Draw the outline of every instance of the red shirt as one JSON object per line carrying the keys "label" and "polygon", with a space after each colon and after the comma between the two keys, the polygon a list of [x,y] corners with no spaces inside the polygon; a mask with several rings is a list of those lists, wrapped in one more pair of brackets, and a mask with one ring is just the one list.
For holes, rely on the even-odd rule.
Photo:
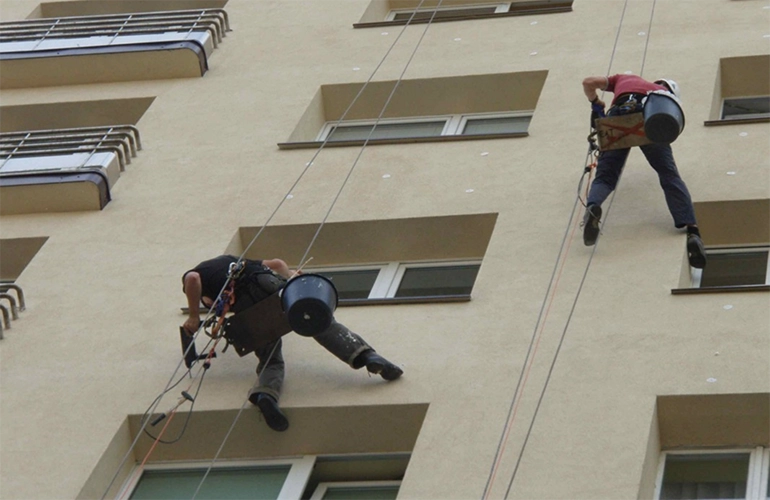
{"label": "red shirt", "polygon": [[660,90],[668,90],[666,87],[647,81],[640,77],[635,75],[617,74],[608,78],[608,84],[604,90],[614,93],[614,97],[612,103],[614,103],[620,95],[631,93],[637,93],[646,94],[651,91]]}

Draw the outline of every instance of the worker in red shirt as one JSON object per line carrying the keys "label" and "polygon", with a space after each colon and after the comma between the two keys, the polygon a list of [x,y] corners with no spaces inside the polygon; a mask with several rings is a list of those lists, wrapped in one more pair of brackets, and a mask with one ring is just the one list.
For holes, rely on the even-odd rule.
{"label": "worker in red shirt", "polygon": [[[677,228],[687,228],[687,248],[689,264],[695,268],[704,268],[706,264],[706,252],[699,233],[690,194],[677,169],[670,144],[652,143],[640,147],[649,164],[657,173],[670,212]],[[606,105],[597,94],[597,89],[615,94],[606,116],[615,116],[642,111],[642,101],[650,91],[666,91],[679,98],[679,87],[673,80],[663,79],[651,82],[635,75],[617,74],[609,77],[595,76],[584,78],[583,89],[594,110],[603,110]],[[584,243],[588,246],[594,245],[599,235],[599,228],[602,212],[601,205],[616,187],[630,150],[630,148],[604,151],[600,153],[596,170],[596,175],[589,192],[584,220]]]}

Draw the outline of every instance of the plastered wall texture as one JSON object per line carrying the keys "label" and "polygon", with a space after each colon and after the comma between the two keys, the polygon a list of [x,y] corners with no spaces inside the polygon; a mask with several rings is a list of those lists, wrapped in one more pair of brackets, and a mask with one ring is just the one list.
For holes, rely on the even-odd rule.
{"label": "plastered wall texture", "polygon": [[[310,409],[428,404],[400,492],[400,498],[481,498],[573,204],[586,153],[589,111],[580,83],[585,76],[640,71],[645,53],[644,77],[672,77],[682,86],[688,126],[673,147],[679,168],[696,202],[770,198],[770,124],[708,127],[721,58],[767,54],[770,12],[761,1],[695,0],[633,0],[628,3],[611,67],[610,60],[624,2],[620,0],[576,0],[570,13],[432,24],[404,78],[424,78],[504,72],[549,71],[526,138],[367,147],[328,220],[351,221],[489,213],[499,214],[469,303],[340,308],[336,317],[405,369],[404,378],[391,384],[349,369],[313,342],[293,334],[285,338],[287,377],[282,402],[294,426],[283,436],[271,435],[252,406],[241,416],[280,457],[283,441],[294,442]],[[27,294],[27,310],[0,343],[0,498],[77,498],[129,415],[141,414],[163,388],[179,359],[178,327],[184,320],[180,276],[197,262],[222,253],[241,228],[261,226],[311,158],[313,150],[280,151],[276,144],[287,140],[322,85],[366,81],[401,28],[352,29],[370,4],[365,0],[326,0],[322,2],[230,0],[225,6],[233,29],[209,60],[210,71],[201,78],[3,90],[2,106],[108,99],[155,97],[139,122],[144,149],[114,187],[112,201],[101,211],[6,216],[0,219],[2,238],[48,237],[17,281]],[[571,320],[509,498],[634,498],[650,490],[650,460],[656,461],[655,403],[657,395],[770,393],[770,330],[767,292],[673,296],[684,264],[685,235],[674,229],[654,173],[639,151],[632,151]],[[578,232],[568,234],[571,247],[490,496],[503,497],[590,254]],[[325,149],[272,221],[272,225],[320,223],[360,148]],[[215,361],[196,403],[196,412],[239,409],[254,378],[255,359],[228,352]],[[426,25],[409,27],[374,79],[396,80]],[[26,18],[38,6],[36,1],[2,0],[2,21]],[[210,419],[212,426],[229,426],[231,421]],[[366,419],[349,424],[367,429]]]}

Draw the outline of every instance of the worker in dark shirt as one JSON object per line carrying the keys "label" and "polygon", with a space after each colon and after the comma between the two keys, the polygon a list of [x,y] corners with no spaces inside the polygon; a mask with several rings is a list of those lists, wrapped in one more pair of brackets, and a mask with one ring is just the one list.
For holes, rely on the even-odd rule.
{"label": "worker in dark shirt", "polygon": [[[670,145],[662,142],[639,146],[648,162],[657,173],[670,212],[674,220],[675,227],[680,228],[686,227],[687,235],[687,248],[689,264],[695,268],[704,268],[706,264],[706,255],[697,224],[690,194],[678,171]],[[612,92],[614,97],[606,116],[615,116],[642,111],[642,101],[649,92],[662,90],[671,93],[678,99],[680,94],[678,84],[672,80],[664,79],[650,82],[636,75],[617,74],[609,77],[595,76],[583,80],[583,89],[594,110],[604,110],[605,104],[597,94],[597,90]],[[596,169],[596,177],[592,184],[588,195],[584,226],[584,243],[588,246],[594,245],[599,235],[599,228],[602,212],[601,205],[616,187],[630,150],[630,148],[604,151],[600,153]]]}
{"label": "worker in dark shirt", "polygon": [[[288,428],[289,422],[278,406],[284,375],[284,362],[282,354],[282,342],[280,338],[254,351],[259,360],[257,371],[260,375],[259,380],[249,393],[249,401],[259,407],[268,425],[274,430],[283,431]],[[198,330],[200,323],[200,304],[212,308],[226,284],[230,265],[238,262],[238,258],[227,254],[200,263],[183,275],[183,289],[188,301],[189,315],[182,328],[191,335]],[[341,360],[357,370],[365,366],[369,373],[378,374],[389,382],[402,376],[403,370],[381,356],[358,335],[333,319],[331,324],[327,329],[312,338]],[[243,259],[244,269],[235,282],[235,302],[229,310],[237,314],[281,289],[291,276],[291,271],[282,259],[258,260]]]}

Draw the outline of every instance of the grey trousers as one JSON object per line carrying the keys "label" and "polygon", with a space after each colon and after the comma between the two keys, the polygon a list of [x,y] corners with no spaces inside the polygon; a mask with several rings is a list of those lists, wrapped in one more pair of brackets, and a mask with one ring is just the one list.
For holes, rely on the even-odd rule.
{"label": "grey trousers", "polygon": [[[249,393],[249,397],[258,393],[265,393],[279,401],[285,373],[285,365],[282,353],[282,339],[279,339],[255,351],[255,354],[259,360],[257,371],[259,375],[259,380]],[[333,319],[330,327],[313,338],[322,346],[339,359],[355,369],[361,368],[364,364],[355,362],[356,358],[362,353],[369,350],[374,350],[361,337]]]}

